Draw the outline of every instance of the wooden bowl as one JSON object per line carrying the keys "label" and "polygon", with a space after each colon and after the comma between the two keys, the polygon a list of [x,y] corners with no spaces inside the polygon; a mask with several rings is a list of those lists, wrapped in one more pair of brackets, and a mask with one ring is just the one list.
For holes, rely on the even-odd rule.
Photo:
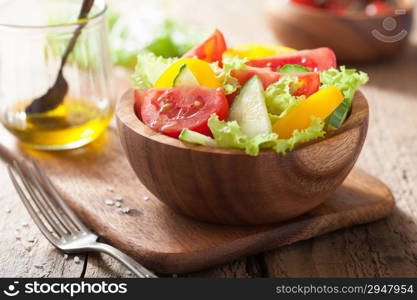
{"label": "wooden bowl", "polygon": [[298,49],[309,49],[326,46],[332,48],[341,62],[348,63],[361,63],[385,59],[398,53],[406,46],[413,19],[413,0],[398,0],[401,9],[393,16],[377,16],[371,17],[362,15],[354,16],[341,16],[318,9],[291,3],[287,0],[267,0],[266,5],[266,13],[267,21],[278,40],[285,45]]}
{"label": "wooden bowl", "polygon": [[177,211],[199,220],[224,224],[265,224],[283,221],[300,215],[323,203],[342,183],[354,165],[362,148],[367,133],[369,112],[367,101],[361,92],[357,93],[353,101],[352,114],[341,128],[322,139],[301,145],[284,156],[271,151],[264,151],[257,157],[248,156],[241,150],[213,148],[189,144],[153,131],[140,121],[134,111],[133,90],[124,94],[117,104],[116,113],[119,132],[122,144],[132,167],[141,181],[158,199]]}

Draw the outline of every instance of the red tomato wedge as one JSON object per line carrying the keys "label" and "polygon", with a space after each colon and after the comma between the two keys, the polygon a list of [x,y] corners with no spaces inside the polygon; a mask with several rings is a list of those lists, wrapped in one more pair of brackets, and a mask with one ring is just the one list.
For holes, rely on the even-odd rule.
{"label": "red tomato wedge", "polygon": [[187,128],[194,131],[210,136],[212,136],[207,123],[210,116],[215,112],[221,121],[227,119],[229,106],[225,95],[223,89],[216,89],[199,86],[193,87],[180,87],[165,89],[149,88],[136,91],[136,109],[140,106],[140,115],[143,122],[149,127],[154,130],[169,136],[177,138],[183,129]]}
{"label": "red tomato wedge", "polygon": [[317,92],[320,88],[321,83],[320,82],[320,74],[316,72],[312,72],[310,73],[301,73],[297,74],[298,77],[302,84],[294,93],[293,95],[295,96],[299,96],[304,95],[308,97]]}
{"label": "red tomato wedge", "polygon": [[312,71],[322,71],[337,67],[336,58],[335,53],[329,48],[318,48],[311,50],[304,50],[286,54],[277,56],[266,57],[253,60],[247,63],[250,66],[261,68],[269,68],[273,71],[276,71],[285,65],[290,64],[296,64],[301,65],[308,68]]}
{"label": "red tomato wedge", "polygon": [[249,69],[232,70],[231,72],[231,76],[235,77],[238,81],[241,86],[242,86],[250,79],[254,76],[257,75],[259,76],[263,84],[264,89],[265,89],[271,84],[278,81],[284,74],[282,73],[273,72],[268,68],[247,68]]}
{"label": "red tomato wedge", "polygon": [[223,53],[227,50],[227,46],[223,35],[220,31],[216,29],[214,33],[206,40],[200,44],[196,46],[184,55],[182,58],[191,58],[195,57],[199,59],[203,60],[207,62],[217,62],[221,63]]}
{"label": "red tomato wedge", "polygon": [[[281,73],[273,72],[266,68],[249,68],[251,69],[233,70],[230,74],[238,80],[240,85],[242,86],[251,78],[256,75],[260,77],[262,82],[265,89],[271,84],[277,81],[285,75],[285,73]],[[295,75],[299,78],[302,83],[301,87],[294,93],[295,96],[299,96],[304,95],[308,97],[318,91],[320,87],[320,77],[319,73],[313,72],[308,72],[304,73],[296,73]]]}

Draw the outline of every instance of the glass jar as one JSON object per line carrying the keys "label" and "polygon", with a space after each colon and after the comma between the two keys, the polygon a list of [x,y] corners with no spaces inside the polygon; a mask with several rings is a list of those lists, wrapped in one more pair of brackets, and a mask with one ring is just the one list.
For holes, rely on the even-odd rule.
{"label": "glass jar", "polygon": [[[88,18],[81,21],[77,20],[83,0],[0,0],[0,122],[21,141],[34,148],[48,150],[72,149],[85,145],[97,138],[107,127],[113,113],[111,78],[111,58],[109,50],[106,14],[106,3],[102,0],[96,0]],[[69,88],[63,102],[52,110],[42,113],[26,113],[26,109],[33,100],[42,96],[55,83],[62,58],[68,43],[75,31],[82,23],[86,23],[63,69],[63,74]]]}

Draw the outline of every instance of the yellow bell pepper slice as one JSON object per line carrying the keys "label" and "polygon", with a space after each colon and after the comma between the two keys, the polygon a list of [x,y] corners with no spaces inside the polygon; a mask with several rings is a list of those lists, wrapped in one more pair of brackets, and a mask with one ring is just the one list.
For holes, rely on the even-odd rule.
{"label": "yellow bell pepper slice", "polygon": [[343,93],[336,87],[332,86],[327,88],[320,90],[295,106],[282,118],[275,122],[273,126],[273,131],[279,135],[279,138],[286,139],[291,138],[295,130],[302,130],[308,128],[311,123],[311,117],[314,116],[324,121],[343,101],[344,99]]}
{"label": "yellow bell pepper slice", "polygon": [[223,59],[230,57],[234,57],[237,56],[243,58],[247,58],[250,60],[266,57],[280,55],[297,51],[294,49],[283,46],[272,45],[255,43],[248,43],[232,48],[228,49],[223,55]]}
{"label": "yellow bell pepper slice", "polygon": [[154,85],[155,88],[169,88],[173,87],[175,78],[183,65],[185,64],[187,67],[193,74],[201,86],[212,88],[220,88],[221,84],[215,73],[211,67],[208,63],[202,60],[195,58],[188,58],[184,59],[181,59],[170,65],[163,73]]}

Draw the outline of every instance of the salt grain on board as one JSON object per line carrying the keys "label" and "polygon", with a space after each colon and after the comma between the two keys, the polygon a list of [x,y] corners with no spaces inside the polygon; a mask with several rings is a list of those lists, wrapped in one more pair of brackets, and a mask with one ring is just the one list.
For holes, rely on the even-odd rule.
{"label": "salt grain on board", "polygon": [[105,204],[109,206],[113,206],[115,204],[113,200],[107,199],[104,201]]}
{"label": "salt grain on board", "polygon": [[147,196],[145,196],[144,195],[143,200],[148,201],[150,198]]}
{"label": "salt grain on board", "polygon": [[68,254],[64,254],[64,259],[67,260],[68,258]]}
{"label": "salt grain on board", "polygon": [[106,189],[107,192],[114,192],[114,188],[111,186],[107,186]]}
{"label": "salt grain on board", "polygon": [[77,256],[75,256],[74,259],[74,263],[79,264],[80,262],[80,258]]}
{"label": "salt grain on board", "polygon": [[128,214],[130,212],[130,208],[126,207],[123,207],[119,208],[119,211],[125,214]]}
{"label": "salt grain on board", "polygon": [[119,202],[116,202],[115,206],[119,208],[123,205]]}
{"label": "salt grain on board", "polygon": [[6,208],[5,211],[8,215],[9,214],[11,213],[11,209],[10,208]]}
{"label": "salt grain on board", "polygon": [[22,227],[29,227],[29,224],[25,221],[24,220],[21,224]]}
{"label": "salt grain on board", "polygon": [[120,195],[118,195],[113,198],[117,201],[123,201],[124,200],[124,196]]}

